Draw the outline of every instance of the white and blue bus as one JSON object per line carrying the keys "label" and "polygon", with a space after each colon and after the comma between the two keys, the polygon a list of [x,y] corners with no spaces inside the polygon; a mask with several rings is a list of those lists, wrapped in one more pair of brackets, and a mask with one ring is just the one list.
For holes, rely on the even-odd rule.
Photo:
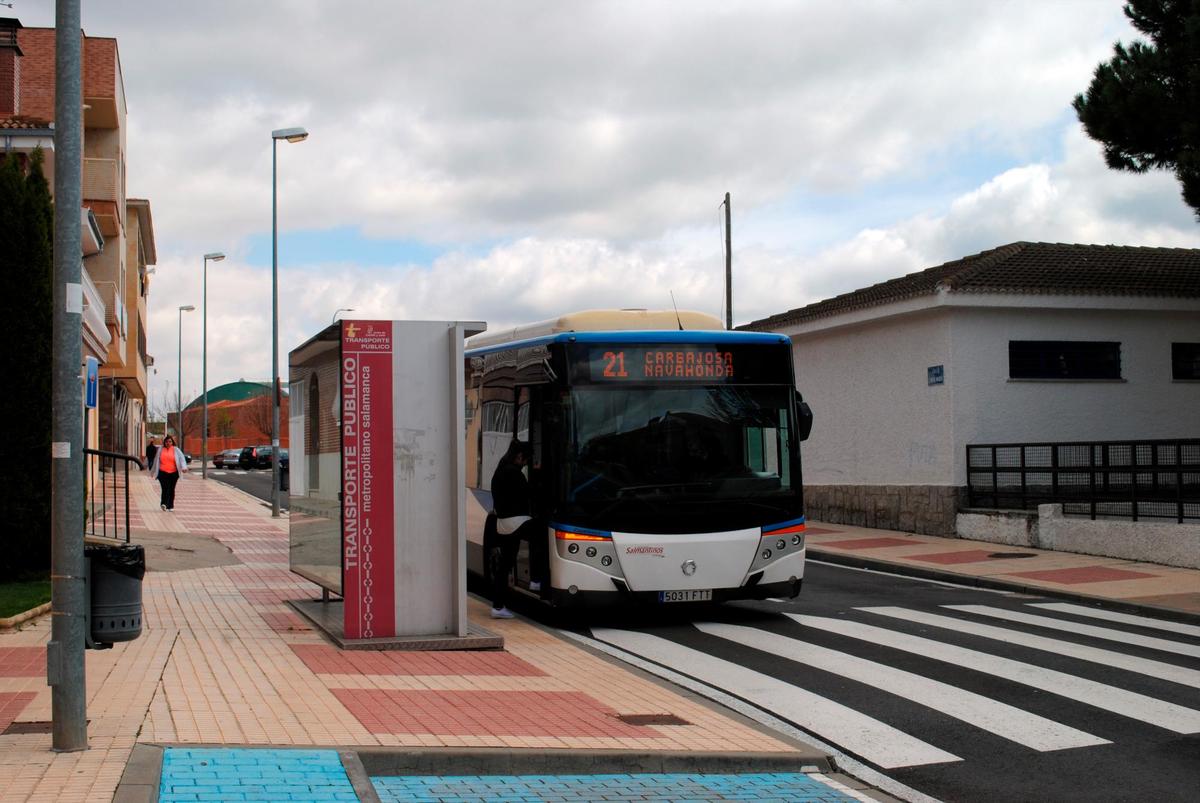
{"label": "white and blue bus", "polygon": [[[468,567],[483,576],[495,535],[490,482],[498,462],[513,438],[528,442],[533,452],[528,471],[535,518],[545,523],[549,557],[549,587],[540,594],[556,605],[613,601],[684,602],[796,596],[800,590],[806,561],[799,443],[808,436],[813,417],[796,390],[790,340],[782,335],[724,330],[716,317],[696,312],[625,310],[572,313],[561,318],[470,338],[465,355],[467,410],[466,453]],[[530,577],[527,551],[523,546],[512,583],[527,591]]]}

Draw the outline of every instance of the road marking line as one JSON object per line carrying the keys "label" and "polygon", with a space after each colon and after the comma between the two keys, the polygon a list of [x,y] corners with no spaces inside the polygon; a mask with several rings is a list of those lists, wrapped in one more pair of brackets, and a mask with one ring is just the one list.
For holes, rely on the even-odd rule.
{"label": "road marking line", "polygon": [[943,608],[1020,623],[1085,635],[1101,639],[1140,646],[1160,651],[1193,657],[1200,657],[1200,646],[1188,644],[1101,627],[986,606],[974,605],[944,605]]}
{"label": "road marking line", "polygon": [[1117,612],[1067,603],[1030,603],[1030,606],[1063,613],[1103,619],[1144,627],[1170,631],[1186,635],[1200,637],[1200,626],[1191,625],[1177,622],[1154,619],[1142,616]]}
{"label": "road marking line", "polygon": [[805,664],[894,694],[1022,745],[1042,752],[1108,744],[1109,741],[1015,707],[943,682],[800,640],[749,627],[714,623],[696,623],[695,627],[704,632],[793,661]]}
{"label": "road marking line", "polygon": [[[1036,688],[1104,710],[1179,733],[1187,734],[1200,732],[1200,711],[1062,672],[929,639],[856,622],[785,613],[789,617],[803,624],[931,658]],[[860,610],[909,621],[958,629],[959,620],[897,608],[870,608]]]}
{"label": "road marking line", "polygon": [[571,631],[558,631],[561,636],[589,647],[672,683],[696,693],[792,739],[808,744],[826,753],[840,770],[869,785],[909,803],[942,803],[936,799],[899,782],[875,768],[844,752],[836,745],[826,742],[810,732],[803,731],[771,713],[717,688],[613,646]]}
{"label": "road marking line", "polygon": [[[956,630],[967,633],[1117,668],[1200,689],[1200,671],[1157,660],[1128,655],[1116,651],[1093,647],[975,622],[932,614],[921,614],[915,621]],[[885,610],[898,611],[904,610],[899,608],[861,609],[880,614]],[[909,618],[901,615],[895,618]]]}
{"label": "road marking line", "polygon": [[891,768],[953,762],[962,759],[850,708],[791,684],[650,634],[596,627],[592,631],[593,637],[679,671],[742,698],[841,746],[846,750],[882,767]]}

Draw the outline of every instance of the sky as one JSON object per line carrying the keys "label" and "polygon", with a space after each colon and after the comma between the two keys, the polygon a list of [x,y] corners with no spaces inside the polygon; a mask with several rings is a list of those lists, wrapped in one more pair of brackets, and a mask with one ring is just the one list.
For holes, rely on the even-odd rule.
{"label": "sky", "polygon": [[[723,197],[731,193],[734,323],[740,324],[1015,241],[1200,247],[1200,230],[1170,173],[1135,175],[1108,170],[1069,106],[1116,42],[1136,39],[1116,0],[893,0],[506,2],[311,2],[141,2],[84,0],[82,24],[87,35],[117,38],[128,108],[127,194],[151,201],[158,257],[150,298],[151,408],[176,395],[180,305],[198,306],[182,318],[184,400],[201,392],[201,256],[217,250],[229,257],[208,267],[208,375],[210,384],[270,377],[272,129],[303,125],[308,141],[277,146],[280,360],[286,383],[286,353],[341,315],[352,318],[483,320],[493,329],[595,307],[682,308],[724,316]],[[54,25],[52,0],[17,0],[4,12],[28,26]]]}

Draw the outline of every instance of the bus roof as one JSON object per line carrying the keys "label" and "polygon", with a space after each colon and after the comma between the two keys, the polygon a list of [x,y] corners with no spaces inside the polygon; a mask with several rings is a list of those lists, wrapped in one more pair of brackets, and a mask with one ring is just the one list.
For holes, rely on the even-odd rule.
{"label": "bus roof", "polygon": [[469,349],[484,348],[567,332],[640,330],[645,331],[659,330],[712,331],[725,331],[720,319],[708,313],[686,310],[621,309],[617,310],[590,310],[568,313],[560,317],[481,334],[468,339],[465,346]]}
{"label": "bus roof", "polygon": [[724,344],[741,343],[772,344],[789,343],[788,336],[775,333],[717,330],[703,330],[683,331],[676,330],[629,330],[586,332],[563,332],[490,345],[469,347],[465,352],[466,356],[474,357],[496,352],[564,342],[595,343],[660,344]]}

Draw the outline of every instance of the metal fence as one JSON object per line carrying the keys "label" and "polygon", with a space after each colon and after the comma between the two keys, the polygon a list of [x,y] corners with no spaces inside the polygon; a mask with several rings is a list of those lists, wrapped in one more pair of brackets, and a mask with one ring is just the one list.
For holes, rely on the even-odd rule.
{"label": "metal fence", "polygon": [[1173,519],[1181,523],[1200,521],[1200,439],[1006,444],[972,444],[966,446],[968,498],[971,508],[1033,509],[1040,504],[1062,504],[1066,514],[1133,519]]}
{"label": "metal fence", "polygon": [[87,486],[89,490],[85,513],[85,536],[130,540],[130,527],[129,472],[131,462],[137,471],[143,465],[137,456],[95,449],[84,448],[85,470],[87,474]]}

